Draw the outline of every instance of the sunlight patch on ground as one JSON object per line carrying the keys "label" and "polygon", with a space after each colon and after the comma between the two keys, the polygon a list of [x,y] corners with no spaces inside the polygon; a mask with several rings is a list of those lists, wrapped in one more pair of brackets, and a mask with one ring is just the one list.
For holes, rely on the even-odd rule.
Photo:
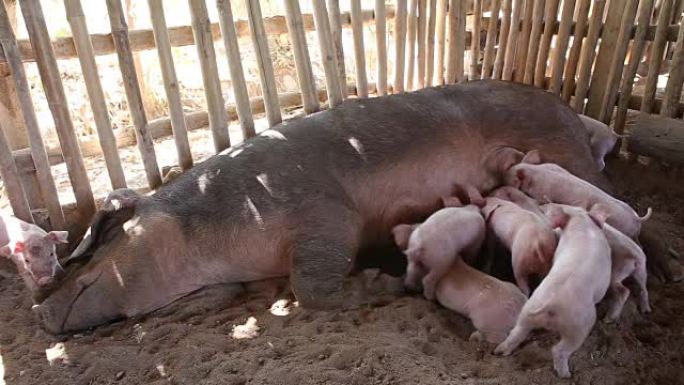
{"label": "sunlight patch on ground", "polygon": [[260,329],[257,323],[257,319],[253,317],[249,317],[245,323],[241,325],[234,325],[232,329],[232,339],[251,339],[257,337]]}
{"label": "sunlight patch on ground", "polygon": [[50,365],[53,365],[53,363],[58,362],[68,363],[69,358],[64,344],[60,342],[49,348],[45,350],[47,360]]}
{"label": "sunlight patch on ground", "polygon": [[166,374],[165,366],[162,364],[158,364],[157,363],[156,368],[161,377],[165,378],[166,376],[167,378],[167,372]]}

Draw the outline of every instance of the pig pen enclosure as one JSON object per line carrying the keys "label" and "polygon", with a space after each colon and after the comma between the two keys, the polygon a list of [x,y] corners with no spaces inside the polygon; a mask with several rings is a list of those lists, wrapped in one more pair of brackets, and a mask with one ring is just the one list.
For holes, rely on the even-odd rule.
{"label": "pig pen enclosure", "polygon": [[[4,0],[0,13],[0,208],[45,228],[69,230],[74,242],[79,240],[100,203],[110,190],[128,186],[144,193],[156,189],[180,171],[288,119],[335,107],[346,99],[376,97],[428,87],[490,78],[535,85],[561,97],[576,111],[611,125],[618,134],[625,135],[607,161],[606,173],[618,196],[642,212],[652,206],[655,215],[644,225],[658,235],[658,261],[650,268],[649,285],[653,314],[641,315],[630,300],[618,324],[596,323],[590,336],[571,359],[574,384],[683,384],[684,302],[680,254],[684,247],[684,127],[681,95],[684,82],[684,29],[680,29],[684,0],[310,0],[187,0],[111,1]],[[350,278],[355,285],[369,294],[371,306],[347,311],[307,311],[297,307],[286,278],[215,287],[199,291],[149,315],[117,322],[74,334],[55,336],[44,331],[31,309],[32,299],[7,262],[0,281],[0,369],[7,384],[107,384],[111,383],[246,384],[394,384],[523,384],[570,383],[554,376],[549,349],[556,341],[552,333],[537,333],[513,357],[494,357],[491,345],[467,340],[474,328],[467,319],[402,289],[401,269],[377,252],[371,266]],[[130,10],[136,6],[139,13],[134,26]]]}

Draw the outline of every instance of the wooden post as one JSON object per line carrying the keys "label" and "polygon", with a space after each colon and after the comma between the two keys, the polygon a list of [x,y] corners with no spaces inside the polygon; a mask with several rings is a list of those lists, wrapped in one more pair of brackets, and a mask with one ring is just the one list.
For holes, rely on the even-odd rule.
{"label": "wooden post", "polygon": [[427,51],[425,84],[429,87],[433,85],[434,71],[435,43],[435,36],[437,16],[437,0],[429,0],[429,18],[427,30]]}
{"label": "wooden post", "polygon": [[684,27],[683,29],[681,20],[677,40],[674,50],[668,81],[666,85],[665,94],[662,106],[660,110],[660,115],[662,116],[674,118],[677,114],[677,109],[682,91],[682,87],[684,80]]}
{"label": "wooden post", "polygon": [[513,73],[515,61],[516,44],[518,40],[518,27],[520,23],[520,14],[523,7],[523,0],[515,0],[513,11],[511,18],[511,27],[509,31],[508,39],[503,66],[502,79],[508,81],[513,80]]}
{"label": "wooden post", "polygon": [[14,81],[18,102],[27,131],[32,157],[35,165],[37,178],[48,212],[52,228],[60,230],[65,229],[64,215],[59,201],[58,194],[51,171],[45,147],[32,102],[29,88],[16,39],[4,4],[0,4],[0,44],[10,67]]}
{"label": "wooden post", "polygon": [[542,24],[544,12],[544,8],[545,0],[535,0],[534,3],[532,27],[529,40],[524,70],[523,82],[526,84],[532,84],[534,79],[534,71],[537,57],[539,50],[539,46],[542,30]]}
{"label": "wooden post", "polygon": [[619,35],[617,39],[615,52],[610,66],[605,89],[598,116],[598,120],[603,122],[609,124],[612,117],[625,60],[629,46],[631,33],[633,29],[639,0],[628,0],[623,13]]}
{"label": "wooden post", "polygon": [[193,162],[187,132],[187,127],[181,101],[178,83],[171,48],[164,12],[163,5],[161,0],[148,0],[148,4],[151,18],[160,66],[166,94],[169,106],[169,111],[179,164],[183,170],[191,169]]}
{"label": "wooden post", "polygon": [[[311,64],[302,19],[301,12],[298,0],[285,0],[286,17],[294,54],[295,63],[301,92],[304,109],[306,113],[312,113],[318,111],[320,107],[318,100],[316,87]],[[230,22],[232,25],[232,16]]]}
{"label": "wooden post", "polygon": [[488,25],[482,71],[482,79],[489,79],[492,75],[492,70],[494,63],[494,47],[496,43],[498,20],[500,9],[500,0],[491,0],[490,16]]}
{"label": "wooden post", "polygon": [[238,117],[242,130],[243,138],[247,139],[256,135],[254,122],[249,100],[249,96],[246,85],[234,21],[231,6],[230,0],[217,0],[216,4],[218,11],[220,28],[228,60]]}
{"label": "wooden post", "polygon": [[419,0],[418,13],[417,40],[418,59],[417,60],[417,74],[418,88],[424,88],[425,86],[426,51],[427,6],[427,0]]}
{"label": "wooden post", "polygon": [[546,74],[547,62],[551,44],[556,24],[556,20],[559,4],[559,0],[549,0],[546,4],[544,22],[544,30],[537,58],[534,77],[534,85],[538,87],[543,87]]}
{"label": "wooden post", "polygon": [[6,138],[4,132],[5,130],[1,120],[0,122],[0,173],[9,201],[11,207],[15,216],[20,219],[30,223],[35,223],[25,194],[20,179],[19,174],[12,155],[12,151]]}
{"label": "wooden post", "polygon": [[514,74],[514,80],[517,82],[522,82],[524,78],[524,72],[528,49],[533,20],[534,0],[524,0],[524,7],[525,11],[522,20],[522,26],[516,51],[516,60]]}
{"label": "wooden post", "polygon": [[314,16],[314,21],[316,26],[326,80],[328,96],[328,102],[331,108],[342,102],[342,93],[338,76],[338,65],[334,51],[326,5],[323,1],[312,1]]}
{"label": "wooden post", "polygon": [[418,0],[409,0],[408,16],[407,23],[407,56],[406,79],[406,90],[409,91],[414,89],[414,74],[415,56],[416,52],[415,50],[416,42],[417,6]]}
{"label": "wooden post", "polygon": [[387,65],[386,25],[386,11],[385,0],[375,0],[376,43],[377,49],[377,92],[379,96],[387,95],[387,76],[388,72]]}
{"label": "wooden post", "polygon": [[592,7],[588,33],[587,37],[582,47],[580,57],[578,69],[578,79],[575,88],[575,96],[572,105],[576,112],[583,113],[586,95],[588,90],[592,66],[594,60],[596,48],[602,25],[602,21],[606,0],[595,0]]}
{"label": "wooden post", "polygon": [[339,0],[328,0],[328,9],[327,9],[331,32],[332,43],[336,57],[335,61],[338,73],[339,87],[343,99],[347,99],[347,86],[346,79],[345,58],[342,37],[342,20],[340,10]]}
{"label": "wooden post", "polygon": [[[19,103],[16,93],[12,77],[6,66],[0,65],[0,106],[3,113],[0,115],[0,119],[7,121],[11,120],[13,124],[10,128],[5,127],[5,134],[11,148],[15,150],[26,148],[29,146],[29,142],[24,123],[21,118]],[[16,0],[0,0],[4,2],[9,19],[9,27],[13,30],[17,28],[17,5]],[[0,50],[1,55],[3,50]]]}
{"label": "wooden post", "polygon": [[64,0],[67,19],[70,25],[75,46],[78,56],[96,127],[100,144],[102,149],[112,188],[113,189],[123,188],[127,186],[110,120],[104,95],[86,22],[80,0]]}
{"label": "wooden post", "polygon": [[399,93],[404,92],[405,47],[406,31],[406,25],[407,7],[406,0],[397,0],[397,3],[395,17],[395,68],[393,89],[394,93]]}
{"label": "wooden post", "polygon": [[469,78],[471,80],[479,79],[480,75],[479,66],[480,46],[481,24],[483,5],[484,0],[474,0],[473,7],[473,21],[471,35],[470,61]]}
{"label": "wooden post", "polygon": [[[632,45],[632,50],[629,62],[624,72],[621,85],[617,111],[614,126],[615,131],[619,134],[623,134],[628,109],[629,101],[631,95],[638,66],[641,60],[645,45],[645,37],[650,25],[651,16],[653,11],[654,0],[643,0],[640,7],[636,30]],[[620,146],[616,146],[617,152]]]}
{"label": "wooden post", "polygon": [[447,6],[448,0],[437,0],[436,13],[436,23],[437,45],[437,55],[435,75],[434,80],[435,84],[439,85],[444,84],[444,72],[445,66],[444,66],[446,42],[446,22]]}
{"label": "wooden post", "polygon": [[363,37],[363,23],[361,11],[361,0],[351,0],[351,17],[355,56],[357,93],[358,97],[363,98],[368,97],[368,85],[366,73],[365,51]]}
{"label": "wooden post", "polygon": [[569,103],[573,92],[573,89],[583,41],[586,33],[589,16],[589,11],[591,3],[591,0],[581,0],[578,7],[577,22],[575,26],[575,30],[572,47],[568,56],[562,88],[562,99]]}
{"label": "wooden post", "polygon": [[504,0],[503,6],[502,25],[501,31],[499,37],[499,46],[496,53],[492,76],[495,79],[501,79],[502,77],[504,61],[509,37],[511,29],[512,3],[512,0]]}
{"label": "wooden post", "polygon": [[573,23],[573,17],[575,6],[575,0],[564,0],[561,15],[561,19],[559,27],[559,32],[556,41],[556,46],[553,57],[552,64],[552,68],[550,84],[550,91],[558,96],[561,91],[562,80],[567,48],[569,44],[570,33]]}
{"label": "wooden post", "polygon": [[90,185],[70,115],[69,109],[57,64],[51,44],[41,6],[38,0],[21,0],[20,4],[31,43],[36,54],[37,64],[44,90],[54,121],[59,140],[64,156],[71,183],[75,196],[79,212],[86,218],[95,213],[95,204]]}
{"label": "wooden post", "polygon": [[466,15],[465,0],[451,0],[449,8],[449,45],[447,65],[447,83],[461,82],[465,80],[464,71],[465,32]]}
{"label": "wooden post", "polygon": [[651,47],[651,55],[648,64],[648,75],[646,80],[641,108],[641,112],[650,113],[653,108],[659,73],[667,40],[666,36],[674,0],[663,0],[662,6],[658,18],[657,26],[654,40]]}
{"label": "wooden post", "polygon": [[[273,126],[281,122],[282,120],[274,72],[268,44],[267,37],[264,27],[262,14],[259,0],[247,0],[246,2],[250,29],[253,45],[255,49],[258,67],[260,76],[262,91],[266,105],[266,114],[269,126]],[[202,2],[205,0],[197,0]]]}

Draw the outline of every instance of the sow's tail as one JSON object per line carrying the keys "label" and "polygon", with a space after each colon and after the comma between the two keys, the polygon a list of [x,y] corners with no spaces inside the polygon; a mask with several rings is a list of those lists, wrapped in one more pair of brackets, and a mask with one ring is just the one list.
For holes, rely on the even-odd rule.
{"label": "sow's tail", "polygon": [[642,223],[643,222],[647,220],[651,217],[652,213],[652,209],[650,206],[647,210],[647,212],[643,217],[639,217],[639,219]]}

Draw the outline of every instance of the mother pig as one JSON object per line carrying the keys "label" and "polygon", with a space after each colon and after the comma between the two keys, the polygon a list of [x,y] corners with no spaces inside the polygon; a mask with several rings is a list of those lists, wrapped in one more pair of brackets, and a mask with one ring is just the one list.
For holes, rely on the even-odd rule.
{"label": "mother pig", "polygon": [[85,328],[119,318],[147,313],[205,286],[218,283],[239,282],[289,275],[294,293],[304,308],[328,308],[346,305],[354,301],[343,285],[359,249],[391,239],[391,230],[396,224],[418,222],[440,207],[441,198],[451,196],[457,189],[488,191],[499,184],[499,174],[521,159],[522,152],[539,148],[545,161],[554,162],[592,183],[604,183],[592,159],[587,133],[577,114],[555,96],[533,87],[495,81],[479,81],[372,99],[350,100],[333,109],[285,122],[240,145],[212,157],[149,196],[97,215],[91,234],[92,245],[78,252],[82,255],[69,263],[67,278],[37,309],[49,331],[56,333]]}

